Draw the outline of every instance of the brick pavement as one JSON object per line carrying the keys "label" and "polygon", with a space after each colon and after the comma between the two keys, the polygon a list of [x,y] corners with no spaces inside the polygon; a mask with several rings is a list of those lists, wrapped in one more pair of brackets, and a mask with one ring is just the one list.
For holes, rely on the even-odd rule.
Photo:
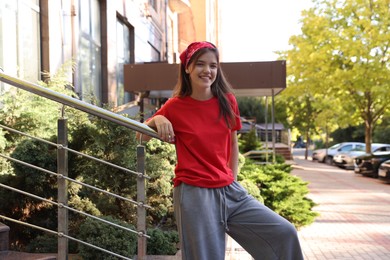
{"label": "brick pavement", "polygon": [[335,167],[315,162],[295,158],[295,164],[292,174],[296,175],[309,182],[310,198],[318,205],[313,209],[321,214],[312,225],[303,228],[298,232],[305,257],[308,260],[337,259],[390,259],[390,185],[383,183],[376,179],[366,177]]}

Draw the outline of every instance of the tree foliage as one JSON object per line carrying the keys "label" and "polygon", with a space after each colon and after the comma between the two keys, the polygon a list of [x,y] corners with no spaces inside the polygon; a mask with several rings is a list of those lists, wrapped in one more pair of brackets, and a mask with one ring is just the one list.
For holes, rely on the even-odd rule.
{"label": "tree foliage", "polygon": [[[239,108],[241,116],[247,119],[254,119],[254,122],[258,124],[261,123],[265,123],[266,119],[268,123],[272,123],[272,117],[271,102],[269,97],[267,101],[264,97],[237,97],[237,101]],[[279,106],[275,106],[275,113],[274,117],[276,122],[280,123],[287,124],[286,118],[287,118],[286,114],[286,110],[284,105],[285,104],[281,103],[277,105]]]}
{"label": "tree foliage", "polygon": [[239,107],[240,113],[240,115],[246,118],[247,119],[254,119],[255,123],[260,123],[265,122],[266,113],[266,109],[265,104],[263,98],[259,97],[237,97],[237,102]]}
{"label": "tree foliage", "polygon": [[[314,0],[315,6],[311,9],[303,12],[302,27],[302,34],[290,38],[291,49],[281,54],[288,60],[288,80],[290,90],[282,94],[286,99],[290,97],[295,98],[299,95],[311,98],[315,109],[312,117],[317,127],[334,129],[339,126],[356,125],[363,123],[365,127],[365,140],[367,144],[371,143],[373,130],[379,119],[389,110],[390,86],[390,51],[390,3],[386,0],[369,1],[359,0],[352,1],[346,0],[334,0],[330,1]],[[301,107],[290,107],[292,116],[301,112]],[[371,149],[368,144],[366,149]]]}

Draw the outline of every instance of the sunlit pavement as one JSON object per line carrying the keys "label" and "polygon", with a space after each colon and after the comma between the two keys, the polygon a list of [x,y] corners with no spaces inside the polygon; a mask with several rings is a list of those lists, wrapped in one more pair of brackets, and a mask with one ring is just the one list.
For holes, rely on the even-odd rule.
{"label": "sunlit pavement", "polygon": [[362,176],[350,171],[343,170],[335,167],[305,159],[300,155],[294,157],[292,174],[300,177],[307,182],[310,192],[308,196],[318,205],[313,209],[320,214],[313,224],[303,228],[298,232],[305,258],[309,260],[324,259],[390,259],[390,185],[383,183],[377,179]]}

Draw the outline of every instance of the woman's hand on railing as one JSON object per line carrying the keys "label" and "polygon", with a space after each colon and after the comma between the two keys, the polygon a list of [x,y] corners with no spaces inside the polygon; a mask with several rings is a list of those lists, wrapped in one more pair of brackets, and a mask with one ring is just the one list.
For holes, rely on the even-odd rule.
{"label": "woman's hand on railing", "polygon": [[161,138],[163,140],[167,142],[173,143],[175,139],[175,136],[171,122],[165,117],[161,115],[156,115],[158,116],[153,117],[151,121],[154,121],[155,129],[156,129],[158,134]]}
{"label": "woman's hand on railing", "polygon": [[[175,136],[171,122],[164,116],[160,115],[157,115],[153,117],[148,121],[144,123],[152,128],[156,130],[158,134],[161,139],[162,140],[166,142],[173,143],[175,142]],[[147,141],[151,139],[151,137],[147,136],[143,136],[142,137],[140,133],[137,133],[137,139],[143,138],[142,139],[143,141]]]}

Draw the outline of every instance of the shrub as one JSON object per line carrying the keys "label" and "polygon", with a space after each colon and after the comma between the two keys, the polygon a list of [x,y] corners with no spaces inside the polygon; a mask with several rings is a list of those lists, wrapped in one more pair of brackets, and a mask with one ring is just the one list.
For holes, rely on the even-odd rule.
{"label": "shrub", "polygon": [[241,179],[240,183],[248,192],[251,195],[255,198],[262,203],[264,203],[264,199],[262,198],[261,193],[259,188],[255,183],[250,180],[246,179],[242,180]]}
{"label": "shrub", "polygon": [[239,139],[240,144],[239,147],[241,153],[244,153],[253,150],[258,150],[262,148],[262,144],[261,143],[258,139],[256,134],[256,130],[254,128],[247,133],[246,134],[242,134]]}
{"label": "shrub", "polygon": [[147,241],[147,254],[150,255],[175,255],[177,251],[177,244],[179,241],[178,232],[176,231],[163,231],[160,229],[150,229],[146,232],[150,237]]}
{"label": "shrub", "polygon": [[57,251],[57,247],[58,241],[52,234],[45,234],[43,235],[38,235],[37,237],[30,241],[26,248],[28,252],[37,253],[50,253],[55,252]]}
{"label": "shrub", "polygon": [[165,143],[153,138],[146,145],[146,172],[152,178],[147,181],[147,193],[148,203],[152,208],[148,210],[147,222],[150,227],[154,227],[158,226],[166,229],[175,228],[173,213],[173,185],[174,171],[176,160],[176,154],[175,147],[171,144]]}
{"label": "shrub", "polygon": [[[4,214],[11,218],[28,222],[35,225],[42,226],[49,229],[55,229],[57,226],[57,218],[56,207],[49,203],[6,189],[0,189],[0,214]],[[14,174],[0,175],[0,182],[4,184],[36,195],[42,197],[56,199],[57,195],[56,183],[57,179],[53,176],[49,174],[26,166],[16,162],[12,161],[10,165],[14,168]],[[51,146],[36,140],[25,139],[16,147],[10,155],[11,157],[42,168],[52,171],[56,171],[56,150]],[[26,229],[24,226],[11,222],[8,224],[13,232],[10,233],[10,239],[11,249],[16,250],[22,250],[28,241],[43,233],[35,229]]]}
{"label": "shrub", "polygon": [[[133,233],[88,217],[88,219],[80,226],[79,235],[79,239],[102,248],[127,257],[131,257],[136,253],[137,235]],[[85,260],[106,260],[117,259],[117,257],[93,248],[83,244],[79,244],[79,255]],[[135,230],[133,226],[123,221],[120,221],[108,216],[102,218],[104,219],[127,228]]]}
{"label": "shrub", "polygon": [[[27,252],[38,253],[57,253],[58,244],[58,240],[57,237],[52,234],[44,234],[42,235],[38,235],[37,237],[30,241],[30,242],[26,247]],[[69,252],[72,253],[76,252],[77,248],[77,242],[73,241],[74,240],[70,240],[68,241],[69,247]]]}
{"label": "shrub", "polygon": [[[249,160],[242,166],[238,179],[243,182],[253,182],[252,189],[248,189],[251,195],[256,196],[252,193],[253,191],[253,187],[257,186],[264,202],[264,204],[291,222],[298,228],[312,223],[318,214],[311,209],[316,205],[313,201],[305,196],[308,192],[307,183],[303,181],[299,178],[290,174],[291,170],[291,166],[286,164],[279,164],[257,165]],[[253,192],[257,195],[257,191]]]}

